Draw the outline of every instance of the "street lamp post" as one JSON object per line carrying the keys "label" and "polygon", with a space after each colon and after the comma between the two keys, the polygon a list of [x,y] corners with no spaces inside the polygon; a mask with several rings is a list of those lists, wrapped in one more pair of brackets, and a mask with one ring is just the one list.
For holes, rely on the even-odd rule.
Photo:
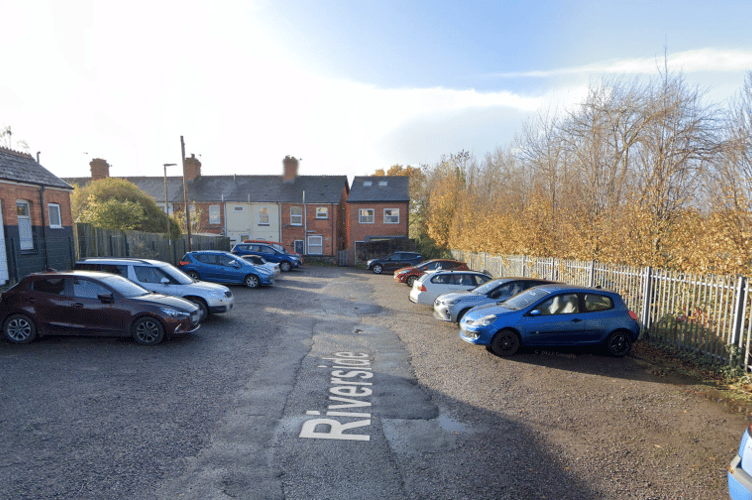
{"label": "street lamp post", "polygon": [[176,164],[163,164],[164,172],[164,191],[165,207],[165,211],[167,223],[167,233],[168,245],[171,245],[170,234],[169,214],[168,201],[167,180],[166,171],[167,167],[172,166],[176,166]]}

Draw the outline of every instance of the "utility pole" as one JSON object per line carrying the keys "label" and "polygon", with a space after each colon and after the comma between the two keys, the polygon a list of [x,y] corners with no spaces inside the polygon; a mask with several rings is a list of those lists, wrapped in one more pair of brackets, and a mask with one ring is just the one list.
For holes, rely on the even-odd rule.
{"label": "utility pole", "polygon": [[191,229],[190,212],[188,202],[186,172],[185,152],[185,148],[183,136],[180,137],[181,143],[181,154],[183,173],[183,189],[184,205],[186,220],[186,227],[188,239],[188,243],[187,245],[188,251],[192,251],[191,238]]}

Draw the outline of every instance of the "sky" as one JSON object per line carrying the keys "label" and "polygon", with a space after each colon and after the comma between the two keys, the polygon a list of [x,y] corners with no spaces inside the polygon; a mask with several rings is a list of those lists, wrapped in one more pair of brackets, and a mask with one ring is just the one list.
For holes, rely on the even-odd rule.
{"label": "sky", "polygon": [[[0,127],[12,127],[12,149],[23,150],[17,141],[26,141],[30,155],[40,154],[40,163],[59,177],[87,177],[93,157],[107,160],[111,176],[162,176],[164,163],[180,163],[182,135],[187,156],[197,155],[205,175],[281,175],[284,156],[300,158],[300,175],[367,175],[394,165],[434,165],[442,156],[465,150],[481,160],[488,154],[511,145],[525,123],[554,110],[569,109],[583,100],[589,86],[597,86],[606,78],[655,78],[663,65],[706,93],[707,101],[727,105],[752,69],[751,2],[747,0],[514,1],[380,0],[190,0],[168,1],[0,0],[3,23],[0,35]],[[168,175],[180,175],[179,167],[168,167]]]}

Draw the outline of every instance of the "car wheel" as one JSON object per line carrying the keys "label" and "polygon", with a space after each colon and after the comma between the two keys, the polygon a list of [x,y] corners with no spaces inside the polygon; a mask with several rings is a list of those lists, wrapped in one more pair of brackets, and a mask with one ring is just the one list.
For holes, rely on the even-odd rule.
{"label": "car wheel", "polygon": [[632,340],[630,334],[624,331],[617,331],[610,334],[606,342],[606,348],[609,354],[614,357],[624,357],[630,352],[632,345]]}
{"label": "car wheel", "polygon": [[470,309],[471,308],[468,308],[461,311],[460,312],[457,317],[457,323],[461,323],[460,322],[464,316]]}
{"label": "car wheel", "polygon": [[132,326],[132,335],[135,341],[142,345],[157,345],[164,339],[165,335],[164,328],[158,319],[151,317],[141,317],[134,322]]}
{"label": "car wheel", "polygon": [[493,338],[490,345],[491,351],[498,356],[510,356],[516,353],[520,346],[520,338],[514,331],[506,329],[497,333]]}
{"label": "car wheel", "polygon": [[287,261],[284,261],[280,263],[280,268],[282,272],[288,272],[290,271],[292,267],[291,263]]}
{"label": "car wheel", "polygon": [[381,274],[383,270],[383,269],[382,265],[378,264],[375,264],[372,269],[373,273],[377,274]]}
{"label": "car wheel", "polygon": [[37,332],[36,327],[33,321],[25,315],[21,314],[14,314],[7,318],[3,325],[3,331],[6,337],[11,343],[24,344],[32,342],[36,337]]}
{"label": "car wheel", "polygon": [[187,299],[199,308],[199,322],[203,322],[207,318],[209,314],[208,306],[204,300],[199,298],[192,297]]}
{"label": "car wheel", "polygon": [[186,274],[192,279],[197,281],[201,279],[200,278],[199,274],[195,271],[188,271]]}
{"label": "car wheel", "polygon": [[257,288],[259,285],[259,279],[256,275],[250,274],[245,277],[244,282],[245,286],[249,288]]}
{"label": "car wheel", "polygon": [[409,276],[406,281],[406,283],[409,287],[413,288],[412,287],[417,278],[414,276]]}

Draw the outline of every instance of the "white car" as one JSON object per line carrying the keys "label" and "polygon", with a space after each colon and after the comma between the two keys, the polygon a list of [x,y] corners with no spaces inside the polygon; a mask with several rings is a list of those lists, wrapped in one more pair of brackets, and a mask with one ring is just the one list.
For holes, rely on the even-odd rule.
{"label": "white car", "polygon": [[428,305],[433,305],[436,298],[441,294],[473,289],[491,280],[492,277],[483,273],[472,271],[437,271],[437,272],[425,274],[415,281],[409,295],[410,302]]}
{"label": "white car", "polygon": [[200,323],[210,314],[229,312],[234,306],[234,296],[228,287],[219,284],[202,281],[195,281],[180,270],[168,263],[156,260],[120,257],[92,257],[81,259],[75,263],[74,269],[81,270],[101,271],[120,275],[150,291],[183,298],[195,304],[200,310]]}
{"label": "white car", "polygon": [[257,266],[265,268],[274,273],[274,276],[277,277],[281,274],[280,264],[266,261],[264,258],[256,255],[242,255],[241,257],[246,260]]}

